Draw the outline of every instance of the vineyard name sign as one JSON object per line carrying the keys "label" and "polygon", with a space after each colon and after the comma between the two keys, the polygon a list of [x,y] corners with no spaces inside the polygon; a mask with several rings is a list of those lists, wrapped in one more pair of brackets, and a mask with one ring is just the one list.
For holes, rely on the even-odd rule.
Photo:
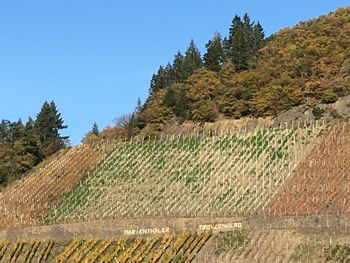
{"label": "vineyard name sign", "polygon": [[163,234],[171,232],[169,227],[163,227],[161,228],[144,228],[136,229],[124,230],[124,235],[128,236],[135,235],[146,235]]}
{"label": "vineyard name sign", "polygon": [[216,230],[230,230],[241,229],[242,227],[242,223],[238,222],[232,222],[230,223],[219,223],[215,224],[199,225],[199,231]]}
{"label": "vineyard name sign", "polygon": [[[123,231],[123,232],[125,236],[142,235],[150,235],[163,234],[170,233],[170,228],[168,227],[157,227],[153,228],[147,228],[127,229]],[[207,231],[211,230],[216,231],[223,231],[227,230],[227,231],[231,230],[240,229],[242,228],[242,223],[240,222],[230,222],[228,223],[223,223],[211,224],[199,225],[198,228],[199,231]]]}

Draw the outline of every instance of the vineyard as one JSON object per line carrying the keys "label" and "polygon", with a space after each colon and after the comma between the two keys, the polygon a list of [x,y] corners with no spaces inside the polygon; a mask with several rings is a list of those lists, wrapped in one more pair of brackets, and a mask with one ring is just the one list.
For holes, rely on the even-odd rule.
{"label": "vineyard", "polygon": [[287,184],[268,208],[268,212],[281,215],[292,214],[296,215],[305,214],[334,213],[350,213],[350,125],[341,125],[339,126],[334,126],[321,142],[314,148],[309,156],[299,167],[289,183]]}
{"label": "vineyard", "polygon": [[221,233],[215,236],[205,245],[200,253],[194,261],[195,263],[206,262],[210,263],[255,262],[348,262],[350,255],[350,240],[349,236],[322,235],[316,234],[305,234],[299,233],[293,230],[282,230],[272,229],[270,230],[264,230],[237,232],[239,231]]}
{"label": "vineyard", "polygon": [[61,203],[46,219],[46,223],[55,223],[118,218],[144,218],[226,216],[250,214],[255,213],[265,207],[276,194],[284,183],[290,176],[293,170],[305,157],[313,146],[315,140],[322,134],[324,127],[319,123],[302,127],[261,129],[216,135],[207,135],[187,137],[179,137],[166,140],[148,140],[133,142],[123,142],[118,144],[113,152],[92,172],[82,179],[79,183]]}
{"label": "vineyard", "polygon": [[59,203],[65,193],[68,193],[76,183],[80,180],[82,176],[97,165],[105,157],[109,150],[109,147],[83,145],[77,147],[64,150],[52,157],[44,163],[35,168],[32,172],[23,179],[5,188],[0,194],[0,227],[11,227],[23,225],[39,224],[49,211]]}
{"label": "vineyard", "polygon": [[0,192],[0,262],[218,262],[346,262],[350,257],[350,216],[350,123],[314,122],[273,127],[237,130],[217,133],[211,132],[186,136],[171,136],[164,138],[84,144],[62,150],[37,167],[22,179],[10,185]]}
{"label": "vineyard", "polygon": [[79,239],[63,242],[56,242],[51,240],[27,242],[19,241],[13,244],[6,242],[0,243],[0,262],[96,262],[185,262],[191,262],[198,252],[212,235],[209,233],[185,233],[177,235],[156,236],[147,238],[129,238],[107,239],[102,240],[98,239]]}
{"label": "vineyard", "polygon": [[18,241],[13,243],[5,242],[0,242],[0,262],[58,262],[163,262],[184,262],[204,263],[255,262],[344,262],[350,255],[350,241],[349,237],[309,234],[300,234],[293,230],[261,230],[257,231],[233,231],[214,234],[209,232],[198,233],[188,232],[175,235],[171,234],[160,236],[128,238],[124,237],[104,239],[88,238],[81,238],[63,241],[46,240],[42,241]]}

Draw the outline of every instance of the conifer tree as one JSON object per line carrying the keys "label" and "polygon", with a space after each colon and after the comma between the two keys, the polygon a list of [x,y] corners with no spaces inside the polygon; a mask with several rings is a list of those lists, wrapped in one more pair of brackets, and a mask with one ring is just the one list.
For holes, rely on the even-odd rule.
{"label": "conifer tree", "polygon": [[197,69],[201,68],[203,65],[202,59],[200,53],[193,40],[191,40],[189,45],[186,51],[183,64],[183,68],[185,77],[186,80],[188,76],[189,76]]}
{"label": "conifer tree", "polygon": [[184,67],[184,57],[181,53],[179,50],[175,56],[172,67],[173,69],[174,79],[174,83],[181,83],[185,81],[186,77],[186,75]]}
{"label": "conifer tree", "polygon": [[210,40],[209,41],[206,45],[207,52],[205,53],[203,58],[204,60],[204,64],[207,69],[217,72],[219,72],[224,61],[224,52],[222,44],[222,40],[220,35],[219,33],[215,33],[214,37]]}
{"label": "conifer tree", "polygon": [[0,124],[0,141],[9,141],[9,135],[8,130],[9,132],[9,125],[12,123],[8,120],[3,119]]}
{"label": "conifer tree", "polygon": [[231,25],[229,37],[225,43],[226,55],[229,60],[233,62],[237,71],[240,71],[248,69],[249,49],[249,36],[247,30],[239,16],[235,16]]}
{"label": "conifer tree", "polygon": [[265,34],[262,25],[258,22],[255,26],[254,24],[253,32],[254,36],[253,41],[253,47],[255,52],[258,52],[262,47],[263,49],[264,44]]}
{"label": "conifer tree", "polygon": [[49,156],[57,151],[62,148],[64,148],[69,137],[65,137],[60,135],[59,131],[68,127],[65,125],[60,113],[59,113],[53,100],[49,104],[46,100],[37,116],[35,123],[36,132],[39,139],[42,156],[45,158]]}
{"label": "conifer tree", "polygon": [[233,20],[229,32],[229,36],[224,42],[225,54],[228,60],[234,63],[236,71],[248,70],[249,66],[249,62],[256,57],[257,57],[259,49],[263,47],[264,35],[263,29],[260,23],[255,24],[250,21],[248,14],[244,14],[243,20],[238,16],[236,15]]}
{"label": "conifer tree", "polygon": [[23,123],[21,119],[20,119],[16,122],[14,122],[9,125],[9,129],[10,141],[13,142],[24,137],[24,127]]}
{"label": "conifer tree", "polygon": [[166,81],[166,69],[162,66],[160,66],[156,74],[153,74],[153,75],[151,80],[150,89],[149,93],[151,94],[157,91],[162,88],[165,88],[167,84]]}
{"label": "conifer tree", "polygon": [[100,131],[99,130],[98,126],[96,122],[94,122],[94,123],[91,130],[91,134],[96,135],[94,136],[99,136]]}
{"label": "conifer tree", "polygon": [[142,111],[142,102],[140,97],[138,97],[137,104],[135,110],[136,113],[138,113]]}
{"label": "conifer tree", "polygon": [[168,88],[164,97],[164,102],[172,111],[176,116],[185,119],[189,118],[190,105],[189,104],[189,99],[187,95],[187,91],[184,85],[183,84],[175,83]]}
{"label": "conifer tree", "polygon": [[40,152],[38,144],[38,137],[36,133],[35,124],[34,120],[30,117],[27,123],[25,125],[25,138],[24,138],[26,146],[26,152],[30,153],[33,157],[34,163],[34,165],[38,164],[40,161]]}

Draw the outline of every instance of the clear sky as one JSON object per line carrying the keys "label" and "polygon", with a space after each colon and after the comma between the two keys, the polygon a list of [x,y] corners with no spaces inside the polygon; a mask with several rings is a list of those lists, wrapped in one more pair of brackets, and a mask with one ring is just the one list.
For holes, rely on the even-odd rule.
{"label": "clear sky", "polygon": [[205,44],[217,31],[226,36],[234,14],[242,15],[247,12],[253,21],[260,21],[268,35],[284,27],[333,11],[339,6],[350,6],[350,0],[227,0],[46,0],[1,0],[0,8],[0,119],[27,120],[28,116],[35,116],[45,100],[54,100],[66,123],[69,127],[64,133],[70,135],[73,144],[79,143],[82,137],[96,120],[100,128],[112,123],[115,117],[134,110],[138,96],[144,101],[147,95],[151,76],[161,66],[172,60],[175,53],[179,50],[183,52],[192,38],[202,52]]}

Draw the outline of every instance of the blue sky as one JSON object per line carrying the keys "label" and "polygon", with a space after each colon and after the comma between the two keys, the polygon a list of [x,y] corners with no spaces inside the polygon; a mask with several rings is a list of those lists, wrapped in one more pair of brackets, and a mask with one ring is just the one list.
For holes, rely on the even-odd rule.
{"label": "blue sky", "polygon": [[73,144],[79,143],[82,137],[96,120],[100,128],[113,123],[114,118],[124,113],[132,112],[139,96],[143,102],[147,96],[151,75],[162,65],[172,60],[175,53],[179,50],[183,52],[192,38],[201,51],[216,30],[226,36],[234,14],[242,15],[247,12],[253,21],[260,21],[268,35],[284,27],[333,11],[339,6],[350,6],[350,0],[290,0],[286,1],[274,0],[178,0],[174,1],[154,0],[145,1],[138,0],[2,0],[0,5],[0,118],[14,121],[20,118],[25,121],[30,116],[35,116],[45,100],[54,100],[69,128],[64,133],[70,135]]}

